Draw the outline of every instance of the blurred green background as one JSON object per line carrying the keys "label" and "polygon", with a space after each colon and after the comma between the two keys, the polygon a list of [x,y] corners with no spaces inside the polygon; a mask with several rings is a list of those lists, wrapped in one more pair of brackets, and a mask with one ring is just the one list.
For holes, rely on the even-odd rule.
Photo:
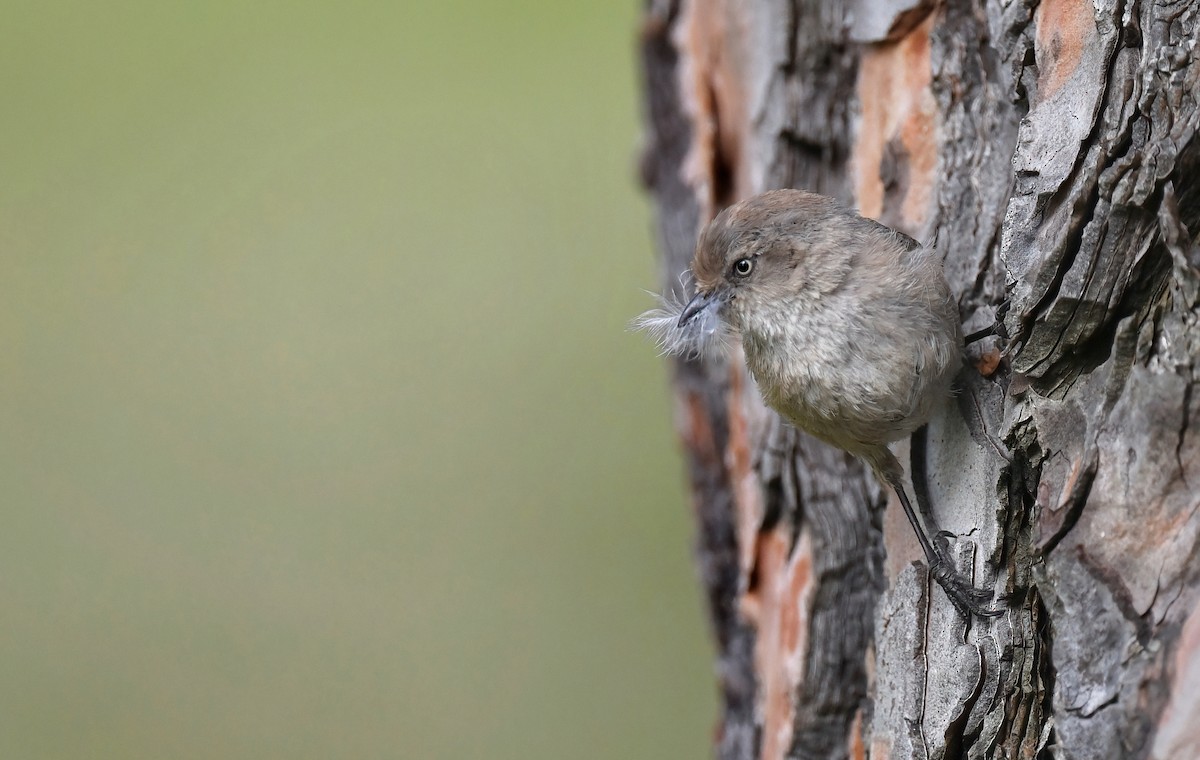
{"label": "blurred green background", "polygon": [[647,341],[624,330],[655,282],[648,207],[632,178],[637,131],[636,2],[81,2],[5,2],[0,41],[0,517],[0,758],[679,758],[708,756],[714,705],[710,650],[691,563],[691,535],[662,364]]}

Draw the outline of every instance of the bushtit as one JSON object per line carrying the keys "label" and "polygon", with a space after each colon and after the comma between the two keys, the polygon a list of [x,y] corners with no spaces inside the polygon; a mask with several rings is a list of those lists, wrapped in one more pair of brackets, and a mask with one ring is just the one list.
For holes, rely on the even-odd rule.
{"label": "bushtit", "polygon": [[[724,209],[701,233],[691,267],[697,293],[686,305],[672,304],[643,316],[639,324],[657,335],[667,353],[699,352],[723,335],[740,336],[747,364],[766,403],[791,424],[867,462],[879,478],[895,490],[924,550],[931,571],[957,606],[982,615],[999,614],[985,607],[991,596],[960,576],[944,548],[935,546],[914,511],[904,487],[902,467],[887,445],[915,432],[927,422],[934,408],[950,398],[952,381],[960,368],[963,342],[958,311],[935,253],[904,235],[846,209],[827,197],[793,190],[775,190]],[[928,505],[918,504],[929,518]]]}

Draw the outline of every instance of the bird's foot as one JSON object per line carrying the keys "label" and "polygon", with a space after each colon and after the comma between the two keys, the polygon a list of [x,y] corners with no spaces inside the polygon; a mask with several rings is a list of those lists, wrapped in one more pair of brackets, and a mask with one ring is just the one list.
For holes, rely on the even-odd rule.
{"label": "bird's foot", "polygon": [[[958,535],[946,530],[938,530],[934,536],[934,540],[936,544],[936,549],[943,558],[953,557],[950,544],[950,539],[957,539]],[[949,563],[949,559],[944,561]],[[953,567],[952,562],[949,566]]]}
{"label": "bird's foot", "polygon": [[968,345],[984,338],[994,336],[1006,341],[1009,337],[1004,320],[1010,306],[1010,302],[1006,300],[997,309],[994,319],[994,323],[990,326],[964,336],[964,344]]}
{"label": "bird's foot", "polygon": [[965,616],[972,614],[985,618],[999,617],[1005,611],[1003,607],[997,609],[992,607],[993,596],[990,591],[974,587],[970,581],[957,571],[953,563],[945,557],[940,557],[931,562],[930,573],[942,587],[957,610]]}

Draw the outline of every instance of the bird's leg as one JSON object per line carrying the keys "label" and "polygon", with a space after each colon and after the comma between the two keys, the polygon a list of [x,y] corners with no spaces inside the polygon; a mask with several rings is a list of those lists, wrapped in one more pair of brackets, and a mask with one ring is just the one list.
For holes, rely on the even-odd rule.
{"label": "bird's leg", "polygon": [[1009,308],[1009,302],[1006,301],[997,308],[994,323],[990,326],[969,334],[964,337],[964,344],[968,345],[984,338],[992,336],[997,336],[1003,339],[1009,338],[1003,320]]}
{"label": "bird's leg", "polygon": [[992,600],[992,594],[986,590],[975,588],[970,581],[959,573],[952,558],[935,548],[921,525],[901,482],[897,480],[889,483],[894,489],[917,536],[927,560],[931,575],[942,587],[955,607],[965,615],[969,612],[981,617],[994,617],[1003,614],[1003,609],[993,609],[988,606]]}
{"label": "bird's leg", "polygon": [[[913,486],[920,512],[920,517],[909,499],[898,466],[885,472],[885,478],[895,491],[925,555],[932,576],[941,585],[956,608],[965,615],[969,612],[981,617],[993,617],[1003,614],[1003,609],[991,609],[992,594],[987,590],[975,588],[971,581],[959,573],[952,557],[944,534],[936,530],[936,524],[930,508],[925,465],[925,426],[921,427],[913,436],[911,447]],[[931,531],[926,529],[926,524],[933,532],[934,539],[930,539]]]}
{"label": "bird's leg", "polygon": [[923,425],[910,436],[910,478],[914,493],[913,494],[923,527],[919,528],[914,524],[914,529],[920,532],[927,527],[926,536],[932,535],[938,555],[949,558],[951,554],[946,532],[937,529],[937,523],[932,511],[932,500],[929,493],[927,471],[927,425]]}
{"label": "bird's leg", "polygon": [[988,337],[995,336],[1006,337],[1003,333],[1003,326],[1000,322],[971,333],[964,336],[964,344],[968,345]]}

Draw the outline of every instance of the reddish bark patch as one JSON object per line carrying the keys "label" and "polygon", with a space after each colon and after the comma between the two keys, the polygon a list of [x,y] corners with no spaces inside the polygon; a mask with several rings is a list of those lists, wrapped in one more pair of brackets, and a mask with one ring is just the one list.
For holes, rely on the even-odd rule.
{"label": "reddish bark patch", "polygon": [[876,738],[872,740],[871,749],[870,760],[888,760],[891,755],[891,742],[885,738]]}
{"label": "reddish bark patch", "polygon": [[683,395],[683,412],[678,423],[680,436],[687,448],[703,460],[706,466],[710,466],[718,461],[714,434],[710,421],[707,407],[701,394],[692,392]]}
{"label": "reddish bark patch", "polygon": [[760,685],[760,707],[762,718],[762,746],[760,756],[761,760],[784,760],[791,743],[795,716],[794,695],[804,676],[804,662],[808,649],[808,626],[814,581],[812,572],[813,560],[809,532],[803,529],[793,551],[789,529],[779,529],[761,536],[757,565],[758,581],[756,592],[745,595],[755,610],[758,633],[755,648],[755,665]]}
{"label": "reddish bark patch", "polygon": [[745,401],[746,397],[746,380],[742,362],[731,362],[730,386],[727,401],[729,412],[729,436],[724,462],[730,477],[736,513],[740,585],[743,590],[749,586],[749,577],[756,564],[758,556],[757,542],[764,515],[764,508],[758,474],[754,467],[754,448]]}
{"label": "reddish bark patch", "polygon": [[850,727],[850,740],[848,756],[852,760],[865,760],[866,756],[865,745],[863,739],[863,718],[862,709],[856,711]]}
{"label": "reddish bark patch", "polygon": [[1173,758],[1200,757],[1200,722],[1196,719],[1200,712],[1200,608],[1195,608],[1184,624],[1175,654],[1170,699],[1159,719],[1151,758],[1166,760]]}
{"label": "reddish bark patch", "polygon": [[932,14],[897,41],[872,45],[864,52],[859,69],[858,97],[862,107],[862,119],[855,146],[855,190],[861,213],[918,235],[931,214],[936,180],[937,158],[937,105],[931,91],[930,34],[939,14]]}
{"label": "reddish bark patch", "polygon": [[[1055,478],[1045,477],[1038,484],[1037,499],[1043,508],[1038,524],[1038,544],[1041,549],[1045,551],[1045,543],[1058,533],[1062,528],[1072,502],[1071,496],[1085,470],[1085,462],[1083,458],[1068,459],[1069,464],[1065,469],[1065,476],[1061,481]],[[1060,482],[1058,496],[1054,496],[1053,491]],[[1054,456],[1066,458],[1066,454],[1061,452]],[[1052,458],[1050,465],[1056,465]]]}
{"label": "reddish bark patch", "polygon": [[985,377],[991,377],[995,372],[1001,361],[1001,352],[997,349],[993,349],[982,354],[975,363],[975,367],[980,374]]}
{"label": "reddish bark patch", "polygon": [[680,86],[684,107],[692,121],[692,141],[683,168],[684,179],[695,189],[701,208],[701,222],[707,221],[722,207],[750,194],[748,175],[750,163],[742,154],[748,128],[743,87],[746,79],[742,66],[746,44],[744,28],[734,22],[743,13],[728,0],[696,0],[685,5],[685,15],[677,26],[676,46],[681,55]]}
{"label": "reddish bark patch", "polygon": [[1039,72],[1039,101],[1051,96],[1069,80],[1078,68],[1086,47],[1096,42],[1098,37],[1095,21],[1093,4],[1084,0],[1042,0],[1035,12],[1036,33],[1035,42],[1035,54]]}

